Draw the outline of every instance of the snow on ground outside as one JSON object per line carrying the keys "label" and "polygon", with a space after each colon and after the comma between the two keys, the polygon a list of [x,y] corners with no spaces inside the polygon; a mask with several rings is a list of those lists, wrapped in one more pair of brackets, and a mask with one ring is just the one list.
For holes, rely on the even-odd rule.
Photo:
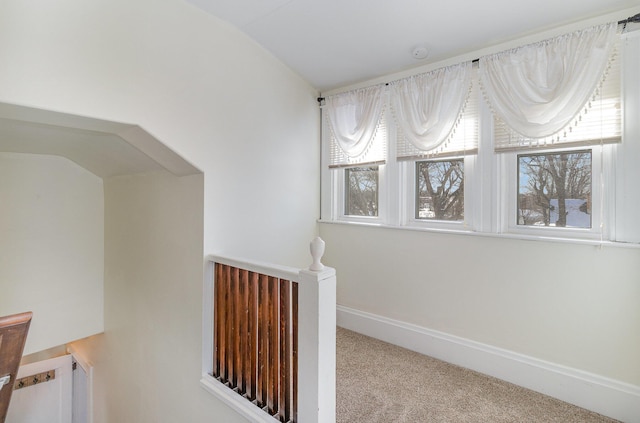
{"label": "snow on ground outside", "polygon": [[[586,200],[580,199],[566,199],[565,204],[567,213],[566,227],[589,228],[591,227],[591,215],[580,210],[580,207],[586,203]],[[558,199],[551,199],[550,202],[551,207],[550,220],[550,226],[555,226],[555,223],[558,219]]]}

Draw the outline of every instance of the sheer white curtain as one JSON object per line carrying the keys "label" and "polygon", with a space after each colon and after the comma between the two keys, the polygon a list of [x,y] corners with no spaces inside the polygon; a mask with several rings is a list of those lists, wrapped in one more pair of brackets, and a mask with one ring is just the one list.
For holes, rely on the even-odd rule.
{"label": "sheer white curtain", "polygon": [[390,83],[391,106],[395,116],[398,129],[398,141],[405,140],[421,151],[427,151],[435,149],[447,140],[455,127],[471,88],[471,62],[466,62],[418,75]]}
{"label": "sheer white curtain", "polygon": [[336,142],[340,149],[348,158],[352,159],[364,156],[372,144],[381,121],[384,108],[382,98],[383,86],[374,86],[362,89],[339,94],[327,97],[324,109],[327,113],[328,121],[332,139]]}
{"label": "sheer white curtain", "polygon": [[552,136],[578,120],[579,116],[598,87],[602,80],[615,44],[617,24],[611,23],[564,35],[538,43],[480,58],[480,81],[485,95],[494,113],[516,133],[529,138],[542,138]]}

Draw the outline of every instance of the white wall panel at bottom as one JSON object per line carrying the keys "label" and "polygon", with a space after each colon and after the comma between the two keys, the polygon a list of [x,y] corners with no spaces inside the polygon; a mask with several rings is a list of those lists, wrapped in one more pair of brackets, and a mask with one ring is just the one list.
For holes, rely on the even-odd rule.
{"label": "white wall panel at bottom", "polygon": [[10,403],[6,423],[72,423],[72,389],[73,379],[71,354],[55,358],[21,366],[17,376],[18,380],[25,377],[49,371],[55,370],[55,378],[22,388],[14,391]]}

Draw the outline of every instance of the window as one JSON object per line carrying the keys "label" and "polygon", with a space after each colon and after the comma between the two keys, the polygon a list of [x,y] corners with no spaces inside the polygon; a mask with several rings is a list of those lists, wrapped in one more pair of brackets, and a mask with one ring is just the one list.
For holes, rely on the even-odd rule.
{"label": "window", "polygon": [[590,149],[586,151],[569,151],[544,154],[518,155],[518,169],[517,224],[527,226],[537,226],[579,228],[592,228],[592,154]]}
{"label": "window", "polygon": [[[640,127],[634,123],[640,103],[636,95],[640,86],[635,77],[640,67],[640,31],[622,37],[616,36],[615,22],[481,58],[477,64],[467,63],[392,81],[369,92],[350,91],[346,109],[342,98],[334,99],[336,121],[340,122],[340,112],[351,117],[344,133],[354,136],[340,140],[325,105],[327,120],[323,121],[322,219],[421,229],[502,234],[523,236],[640,242],[640,221],[635,217],[640,198],[632,181],[640,178],[640,168],[633,162],[640,148]],[[601,30],[606,34],[608,47],[599,53],[601,64],[593,63],[588,49],[560,48],[565,40],[589,38]],[[562,76],[558,69],[545,69],[546,61],[516,60],[522,52],[535,57],[553,56],[559,50],[571,65],[566,71],[577,78]],[[545,82],[559,82],[559,95],[545,91]],[[517,75],[530,75],[534,78],[530,91]],[[360,128],[366,117],[370,117],[371,132]],[[505,65],[504,60],[525,66],[520,69]],[[495,83],[492,94],[486,90],[492,78]],[[516,72],[514,77],[502,77],[503,73]],[[374,99],[383,103],[370,108]]]}
{"label": "window", "polygon": [[[615,53],[617,42],[614,24],[607,24],[540,43],[515,49],[507,53],[514,66],[504,66],[506,55],[498,54],[480,60],[487,62],[482,82],[493,84],[489,102],[493,110],[493,138],[494,150],[502,166],[501,175],[506,181],[497,181],[500,188],[499,203],[502,208],[501,232],[554,237],[604,239],[612,236],[612,211],[608,209],[608,200],[613,198],[614,182],[610,172],[615,145],[622,142],[622,109],[620,75],[620,55]],[[598,57],[588,55],[591,50],[566,44],[571,38],[587,40],[607,34],[607,48],[610,53]],[[516,74],[529,73],[533,69],[548,69],[545,82],[521,84],[517,79],[507,87],[498,81],[509,80]],[[555,57],[560,50],[568,65],[560,72],[555,72],[543,59],[539,62],[515,59],[525,57]],[[558,87],[552,96],[545,87],[551,85]],[[588,66],[593,68],[592,72],[583,72]],[[574,73],[577,78],[567,78]],[[530,78],[535,82],[537,75]]]}
{"label": "window", "polygon": [[422,161],[416,162],[416,197],[415,202],[416,206],[415,215],[416,219],[455,221],[462,221],[464,217],[464,159],[433,161]]}
{"label": "window", "polygon": [[[339,220],[459,230],[465,219],[465,207],[472,201],[466,197],[464,179],[465,169],[473,168],[472,164],[478,152],[480,95],[476,68],[470,61],[457,66],[452,66],[394,82],[368,92],[357,90],[329,98],[323,110],[324,154],[327,165],[324,170],[323,216],[331,216],[331,220]],[[384,104],[380,112],[365,113],[378,108],[367,106],[379,98]],[[357,129],[364,125],[368,115],[379,117],[367,120],[376,130]],[[434,95],[447,105],[446,110],[430,97]],[[342,132],[339,125],[343,120],[350,122]],[[340,132],[350,135],[341,140]],[[414,90],[419,90],[419,97],[413,96]]]}
{"label": "window", "polygon": [[383,98],[384,85],[371,87],[347,92],[327,97],[323,109],[323,134],[326,134],[323,144],[324,157],[328,159],[328,171],[323,168],[323,173],[329,177],[329,199],[323,203],[329,207],[332,218],[353,221],[360,219],[369,222],[380,217],[380,202],[381,183],[384,179],[381,170],[387,159],[387,121],[384,111],[385,102]]}
{"label": "window", "polygon": [[378,216],[378,185],[379,171],[378,166],[369,166],[365,167],[345,168],[345,209],[344,214],[348,216]]}

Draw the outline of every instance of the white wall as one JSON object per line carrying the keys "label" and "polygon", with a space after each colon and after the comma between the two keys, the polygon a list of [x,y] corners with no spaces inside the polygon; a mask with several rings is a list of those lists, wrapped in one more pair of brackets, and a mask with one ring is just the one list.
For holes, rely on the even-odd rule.
{"label": "white wall", "polygon": [[[173,228],[181,203],[195,199],[194,191],[180,192],[180,183],[167,182],[174,202],[164,199],[152,179],[105,181],[107,240],[105,291],[105,333],[77,345],[95,365],[95,422],[238,421],[238,417],[200,388],[202,254],[215,252],[295,266],[309,265],[308,242],[316,235],[319,204],[319,113],[316,90],[239,31],[181,0],[62,0],[54,2],[9,0],[0,2],[0,101],[139,125],[204,172],[204,230],[200,232],[200,250],[181,253],[173,242],[192,229],[185,221]],[[123,201],[135,191],[157,208],[142,207],[130,217],[113,215],[128,208]],[[188,218],[197,218],[195,211],[185,204]],[[121,223],[129,231],[108,232]],[[114,253],[116,245],[122,245],[123,253]],[[119,255],[129,251],[131,258]]]}
{"label": "white wall", "polygon": [[483,236],[447,234],[336,224],[321,224],[320,233],[327,245],[324,262],[338,271],[338,304],[464,338],[635,385],[640,385],[640,248],[602,247],[553,242],[530,241]]}
{"label": "white wall", "polygon": [[74,349],[91,358],[95,367],[94,379],[95,423],[126,422],[204,422],[213,421],[238,422],[244,420],[200,387],[201,360],[203,255],[203,175],[176,177],[165,172],[117,177],[105,181],[105,334],[73,344]]}
{"label": "white wall", "polygon": [[315,235],[319,204],[317,192],[319,182],[319,111],[316,100],[317,92],[288,68],[240,32],[182,0],[61,0],[54,3],[44,0],[29,1],[11,0],[0,3],[0,101],[19,104],[140,125],[183,157],[205,172],[205,250],[298,266],[308,263],[307,244]]}
{"label": "white wall", "polygon": [[61,157],[30,154],[0,153],[0,315],[29,311],[34,313],[24,353],[29,354],[102,332],[103,328],[103,255],[104,247],[103,224],[103,185],[101,179],[72,162]]}
{"label": "white wall", "polygon": [[[579,243],[526,240],[497,235],[459,234],[333,223],[320,223],[320,234],[328,245],[324,262],[338,271],[339,323],[389,341],[491,374],[626,421],[638,421],[640,390],[640,250],[637,245],[593,246]],[[617,179],[615,200],[617,240],[638,242],[638,231],[637,158],[640,134],[636,120],[640,95],[637,79],[640,39],[636,36],[623,42],[624,74],[631,79],[625,82],[625,116],[624,149],[619,147],[613,171]],[[432,69],[525,44],[522,40],[512,40],[509,45],[495,46],[444,62],[428,64]],[[481,156],[482,184],[486,189],[494,184],[491,166],[494,158]],[[476,208],[498,204],[493,189],[483,190]],[[492,210],[485,210],[484,231],[497,223]],[[324,201],[324,218],[331,218],[331,201]],[[324,184],[324,197],[330,199],[331,185]],[[396,74],[386,76],[387,81],[409,75]],[[536,41],[547,37],[541,33],[531,35]],[[381,80],[372,80],[357,86],[369,86]],[[489,127],[485,125],[483,134],[491,136]]]}
{"label": "white wall", "polygon": [[94,423],[127,422],[205,422],[212,421],[237,422],[245,421],[200,387],[202,334],[203,228],[203,175],[176,177],[166,172],[152,173],[111,178],[105,181],[105,334],[72,343],[72,348],[94,364]]}

